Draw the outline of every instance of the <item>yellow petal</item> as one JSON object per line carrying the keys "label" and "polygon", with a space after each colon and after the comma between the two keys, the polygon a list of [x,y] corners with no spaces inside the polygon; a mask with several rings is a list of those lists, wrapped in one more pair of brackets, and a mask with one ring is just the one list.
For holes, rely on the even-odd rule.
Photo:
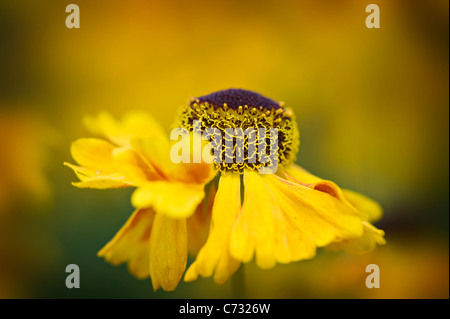
{"label": "yellow petal", "polygon": [[240,262],[232,258],[229,253],[229,238],[232,227],[236,217],[240,209],[240,178],[238,174],[226,174],[221,176],[217,193],[214,202],[212,214],[212,220],[210,232],[207,241],[204,246],[200,251],[195,262],[190,267],[186,273],[184,280],[189,281],[196,280],[199,274],[203,277],[210,277],[215,271],[214,278],[215,282],[220,284],[224,282],[236,271],[240,264]]}
{"label": "yellow petal", "polygon": [[189,282],[191,282],[197,280],[199,275],[197,268],[197,263],[195,260],[190,266],[185,273],[184,280],[184,281]]}
{"label": "yellow petal", "polygon": [[333,243],[327,246],[326,245],[326,249],[332,251],[336,251],[343,250],[349,253],[356,254],[361,254],[369,252],[375,248],[377,244],[380,245],[384,245],[386,242],[384,238],[384,233],[382,230],[378,229],[372,225],[368,222],[362,222],[364,229],[364,233],[362,237],[344,240],[339,242]]}
{"label": "yellow petal", "polygon": [[173,219],[161,214],[157,214],[154,219],[152,231],[150,239],[150,261],[149,268],[154,290],[156,290],[160,287],[167,291],[175,290],[186,268],[187,256],[187,235],[186,220],[182,219]]}
{"label": "yellow petal", "polygon": [[174,164],[172,175],[172,178],[178,180],[183,181],[186,183],[193,183],[206,184],[210,182],[214,178],[218,171],[215,169],[214,165],[205,163],[180,163],[178,164]]}
{"label": "yellow petal", "polygon": [[[114,186],[119,182],[123,182],[118,187],[123,187],[133,185],[135,186],[141,184],[147,180],[159,178],[158,174],[143,162],[136,153],[130,149],[113,147],[113,145],[106,141],[94,138],[83,138],[72,143],[71,150],[73,158],[82,166],[67,165],[73,169],[82,182],[87,182],[78,186],[83,187],[94,187],[101,180],[105,180],[112,179]],[[88,179],[93,179],[90,184],[86,186]],[[104,181],[99,187],[104,187]]]}
{"label": "yellow petal", "polygon": [[362,220],[367,220],[368,216],[365,212],[357,209],[349,202],[344,194],[343,190],[340,189],[334,182],[323,180],[316,183],[308,185],[308,187],[314,190],[322,192],[330,195],[335,198],[349,209],[359,215]]}
{"label": "yellow petal", "polygon": [[137,152],[138,152],[145,162],[166,179],[168,179],[172,170],[173,164],[170,159],[170,147],[168,139],[147,139],[140,137],[132,137],[130,140],[131,147]]}
{"label": "yellow petal", "polygon": [[308,184],[313,184],[318,182],[322,180],[322,179],[308,172],[308,171],[301,167],[295,164],[292,164],[282,169],[286,172],[286,173],[294,178],[298,181]]}
{"label": "yellow petal", "polygon": [[125,176],[119,174],[101,175],[97,175],[96,171],[91,170],[78,166],[73,165],[68,163],[64,163],[64,165],[70,167],[75,173],[80,180],[80,182],[72,182],[72,186],[73,185],[80,188],[93,188],[100,189],[117,188],[133,186],[133,184],[127,182]]}
{"label": "yellow petal", "polygon": [[92,170],[96,170],[101,168],[104,171],[110,173],[114,171],[114,164],[112,160],[112,154],[115,147],[108,142],[100,139],[94,138],[83,138],[79,139],[72,143],[71,148],[71,152],[72,156],[77,163],[86,168]]}
{"label": "yellow petal", "polygon": [[[148,168],[149,166],[161,177],[165,179],[177,181],[182,181],[186,183],[199,183],[206,184],[214,177],[217,171],[214,169],[214,165],[205,163],[181,163],[177,164],[173,163],[170,157],[170,151],[175,141],[169,141],[169,134],[165,133],[158,123],[147,113],[135,111],[126,114],[120,122],[115,120],[109,113],[102,113],[96,117],[87,117],[85,120],[87,126],[96,133],[108,139],[115,144],[126,148],[130,148],[137,152]],[[207,142],[202,141],[202,146]]]}
{"label": "yellow petal", "polygon": [[216,266],[213,278],[215,283],[219,284],[223,284],[236,272],[240,265],[240,262],[232,257],[228,252],[226,252],[219,258]]}
{"label": "yellow petal", "polygon": [[203,185],[191,184],[185,184],[180,182],[158,181],[147,182],[136,190],[132,195],[131,200],[133,205],[137,208],[153,207],[159,214],[163,214],[173,218],[187,218],[192,215],[197,207],[204,197],[204,192]]}
{"label": "yellow petal", "polygon": [[[338,198],[322,191],[318,191],[280,178],[274,175],[267,175],[264,178],[279,204],[285,216],[294,230],[298,231],[297,235],[299,246],[311,250],[303,252],[305,256],[310,256],[312,253],[311,249],[315,246],[320,247],[324,246],[334,241],[349,238],[354,238],[362,236],[363,232],[363,227],[361,223],[361,216],[355,209]],[[302,252],[297,250],[295,259],[302,257]]]}
{"label": "yellow petal", "polygon": [[173,174],[182,180],[189,183],[201,183],[205,184],[212,180],[218,171],[212,163],[213,159],[211,158],[211,162],[206,162],[202,155],[204,149],[209,142],[202,139],[201,135],[196,133],[191,132],[183,139],[181,141],[175,140],[170,140],[170,147],[173,148],[176,144],[181,143],[189,152],[189,163],[181,162],[173,165],[172,170],[173,170]]}
{"label": "yellow petal", "polygon": [[142,279],[149,276],[149,246],[150,234],[155,213],[149,209],[142,209],[135,211],[120,230],[116,234],[113,239],[98,252],[98,256],[105,258],[105,260],[114,265],[118,265],[125,262],[130,272],[138,278]]}
{"label": "yellow petal", "polygon": [[130,147],[130,138],[137,137],[153,139],[167,139],[168,135],[164,131],[157,121],[148,113],[140,111],[130,111],[124,115],[121,121],[117,121],[111,114],[104,112],[94,117],[86,117],[84,120],[85,124],[93,133],[104,137],[119,146]]}
{"label": "yellow petal", "polygon": [[188,237],[188,248],[189,252],[192,256],[196,256],[205,243],[208,237],[209,231],[209,227],[211,220],[212,209],[215,195],[216,195],[216,187],[212,183],[206,193],[207,194],[204,199],[197,207],[193,215],[187,219]]}
{"label": "yellow petal", "polygon": [[288,262],[291,260],[289,250],[287,232],[284,218],[275,198],[265,182],[263,176],[255,172],[249,171],[244,173],[245,194],[243,207],[234,225],[230,239],[230,250],[231,254],[234,258],[243,262],[249,262],[255,253],[257,265],[264,269],[273,267],[277,261],[282,262]]}
{"label": "yellow petal", "polygon": [[383,213],[383,209],[377,202],[373,200],[368,197],[356,192],[345,189],[341,189],[346,199],[358,210],[367,214],[369,222],[374,222],[378,220],[382,217]]}
{"label": "yellow petal", "polygon": [[[342,194],[346,201],[347,201],[359,211],[365,214],[370,222],[373,222],[378,220],[382,217],[383,211],[380,205],[375,201],[366,196],[356,192],[347,189],[343,189],[338,191],[343,193]],[[310,173],[303,168],[297,165],[293,164],[285,168],[285,172],[287,173],[289,179],[295,182],[302,184],[315,184],[319,183],[324,180]]]}
{"label": "yellow petal", "polygon": [[133,149],[139,152],[144,159],[157,171],[168,180],[179,181],[186,183],[206,184],[213,179],[217,172],[213,164],[209,164],[204,162],[198,163],[193,163],[190,159],[190,163],[174,163],[170,156],[171,148],[176,141],[170,141],[166,139],[155,139],[133,138],[131,142]]}

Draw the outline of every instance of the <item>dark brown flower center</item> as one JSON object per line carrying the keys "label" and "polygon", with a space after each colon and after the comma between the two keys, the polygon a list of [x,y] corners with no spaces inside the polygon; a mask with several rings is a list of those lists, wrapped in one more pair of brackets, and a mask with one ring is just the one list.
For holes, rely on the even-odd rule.
{"label": "dark brown flower center", "polygon": [[189,132],[208,133],[208,130],[214,130],[214,135],[210,136],[212,145],[216,152],[214,162],[221,172],[231,171],[241,173],[246,169],[253,170],[258,170],[269,167],[275,163],[282,166],[294,162],[299,144],[299,136],[296,122],[292,111],[281,104],[252,91],[237,89],[229,89],[216,92],[197,98],[193,98],[189,105],[183,108],[180,115],[178,126],[185,129]]}
{"label": "dark brown flower center", "polygon": [[225,104],[230,108],[236,110],[240,106],[247,106],[250,108],[254,107],[257,108],[261,107],[267,110],[274,109],[278,109],[281,107],[280,104],[272,100],[257,93],[248,90],[240,89],[228,89],[215,92],[195,99],[191,102],[191,107],[193,103],[201,104],[202,103],[207,103],[216,107],[221,107]]}

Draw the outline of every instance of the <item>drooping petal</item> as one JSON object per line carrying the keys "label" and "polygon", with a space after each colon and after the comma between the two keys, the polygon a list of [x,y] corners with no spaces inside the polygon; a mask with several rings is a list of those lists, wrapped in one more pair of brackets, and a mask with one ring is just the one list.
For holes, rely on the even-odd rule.
{"label": "drooping petal", "polygon": [[[325,238],[331,237],[342,238],[357,237],[362,235],[361,214],[350,205],[345,202],[339,194],[339,189],[334,183],[326,182],[327,191],[320,190],[303,186],[280,178],[274,175],[268,175],[266,179],[270,188],[275,195],[283,210],[288,210],[298,215],[303,215],[305,220],[307,217],[318,226],[323,225],[323,227],[317,227],[318,237],[323,237],[325,243]],[[319,245],[322,246],[322,241],[319,239]]]}
{"label": "drooping petal", "polygon": [[387,242],[384,238],[384,231],[378,229],[372,225],[367,221],[362,222],[364,228],[364,232],[362,236],[358,238],[347,239],[339,242],[332,243],[326,247],[327,250],[334,251],[344,250],[345,251],[352,254],[361,254],[366,253],[371,251],[378,245],[383,245]]}
{"label": "drooping petal", "polygon": [[240,178],[238,174],[226,174],[221,176],[217,193],[214,202],[212,214],[212,221],[209,235],[207,241],[199,253],[196,259],[186,273],[184,281],[192,281],[197,279],[200,274],[203,277],[208,277],[214,275],[215,282],[220,284],[225,282],[239,267],[240,262],[231,257],[229,251],[229,236],[235,220],[240,209]]}
{"label": "drooping petal", "polygon": [[[383,211],[380,205],[375,201],[366,196],[351,190],[345,189],[340,189],[344,198],[353,206],[359,211],[365,214],[370,222],[374,222],[378,220],[382,217]],[[310,173],[303,168],[295,164],[293,164],[283,169],[287,175],[288,179],[292,180],[298,183],[305,184],[316,184],[322,182],[324,180]]]}
{"label": "drooping petal", "polygon": [[333,182],[325,180],[322,180],[314,184],[310,184],[306,186],[314,190],[322,192],[328,194],[333,197],[334,197],[349,209],[353,211],[359,215],[362,220],[367,220],[368,216],[366,212],[357,209],[349,202],[344,194],[343,190]]}
{"label": "drooping petal", "polygon": [[83,138],[72,143],[71,150],[73,158],[81,165],[79,166],[65,164],[75,171],[75,172],[82,182],[74,185],[81,187],[94,187],[103,188],[108,184],[107,180],[111,180],[111,187],[122,187],[139,185],[149,179],[155,179],[159,178],[158,174],[150,167],[145,164],[133,150],[124,148],[118,148],[106,141],[94,138]]}
{"label": "drooping petal", "polygon": [[158,213],[155,217],[150,238],[150,255],[149,270],[152,281],[153,289],[156,290],[160,287],[167,291],[173,291],[177,286],[185,270],[187,261],[187,228],[185,219],[173,219],[163,214]]}
{"label": "drooping petal", "polygon": [[381,206],[375,201],[366,196],[356,192],[346,189],[341,189],[346,199],[358,210],[367,214],[369,222],[376,222],[381,218],[383,214],[383,210]]}
{"label": "drooping petal", "polygon": [[100,250],[97,255],[106,259],[105,260],[114,265],[126,263],[129,270],[135,277],[142,279],[149,276],[149,245],[150,235],[155,214],[152,209],[141,209],[135,211],[120,230],[116,234],[113,239]]}
{"label": "drooping petal", "polygon": [[290,257],[286,223],[275,197],[266,184],[263,177],[256,172],[246,171],[244,174],[244,183],[245,191],[243,207],[235,222],[230,238],[230,250],[231,254],[234,258],[243,262],[249,262],[255,254],[257,265],[262,268],[270,268],[274,266],[277,261],[282,262],[290,262]]}
{"label": "drooping petal", "polygon": [[138,208],[153,207],[159,214],[163,214],[173,218],[187,218],[192,215],[204,197],[204,192],[203,185],[195,184],[185,184],[180,182],[158,181],[145,183],[132,194],[131,201],[134,207]]}
{"label": "drooping petal", "polygon": [[245,188],[244,205],[234,225],[230,239],[230,251],[233,258],[247,263],[255,256],[257,265],[262,268],[271,268],[276,262],[285,263],[314,257],[317,247],[323,247],[333,242],[345,239],[361,237],[363,233],[363,226],[361,222],[361,215],[350,205],[344,201],[333,183],[320,182],[316,184],[318,189],[291,182],[274,175],[260,175],[254,172],[244,172]]}

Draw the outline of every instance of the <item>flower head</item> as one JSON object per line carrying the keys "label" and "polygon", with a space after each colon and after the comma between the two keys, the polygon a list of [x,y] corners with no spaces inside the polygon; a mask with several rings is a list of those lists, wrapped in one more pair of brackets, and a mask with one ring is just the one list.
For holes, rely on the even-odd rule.
{"label": "flower head", "polygon": [[[254,170],[269,166],[275,161],[277,165],[286,165],[294,161],[299,145],[299,139],[297,125],[292,110],[282,107],[283,103],[278,103],[257,93],[240,89],[228,89],[197,98],[192,99],[189,105],[182,109],[179,125],[191,132],[205,133],[205,131],[214,129],[219,135],[212,134],[212,145],[214,149],[220,150],[215,159],[216,166],[222,172],[233,172],[242,173],[246,170]],[[241,143],[241,148],[235,147]]]}
{"label": "flower head", "polygon": [[[225,283],[242,264],[254,260],[258,266],[265,269],[279,264],[314,258],[317,248],[340,249],[360,253],[373,249],[376,244],[384,244],[384,233],[369,223],[382,215],[381,207],[374,201],[360,194],[339,188],[335,183],[316,177],[294,163],[300,142],[297,125],[292,110],[257,93],[239,89],[229,89],[193,99],[182,110],[176,124],[192,136],[199,132],[210,141],[214,163],[175,163],[171,160],[172,148],[166,134],[152,118],[142,113],[132,113],[119,122],[105,114],[87,120],[87,125],[104,139],[80,139],[72,144],[72,155],[80,166],[66,164],[74,170],[81,181],[73,184],[78,187],[108,188],[133,186],[137,188],[130,199],[136,210],[115,237],[98,254],[113,264],[127,263],[130,271],[139,278],[151,277],[154,289],[161,287],[166,290],[174,290],[186,268],[188,245],[197,256],[184,275],[185,282],[212,275],[217,283]],[[205,186],[211,190],[205,199]],[[221,176],[213,180],[218,171]]]}

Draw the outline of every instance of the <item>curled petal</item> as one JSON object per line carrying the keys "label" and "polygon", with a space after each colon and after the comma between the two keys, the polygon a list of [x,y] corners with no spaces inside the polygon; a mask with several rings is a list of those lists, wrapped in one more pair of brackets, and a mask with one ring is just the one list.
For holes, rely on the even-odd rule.
{"label": "curled petal", "polygon": [[343,203],[349,210],[353,210],[356,213],[360,215],[361,219],[367,220],[368,216],[364,211],[359,210],[355,207],[348,201],[344,191],[339,188],[334,182],[322,180],[312,185],[306,185],[314,190],[322,192],[334,197],[339,201]]}
{"label": "curled petal", "polygon": [[[338,196],[336,197],[326,192],[319,191],[285,180],[273,175],[269,175],[265,180],[277,199],[283,211],[290,214],[299,223],[300,228],[302,232],[310,233],[311,238],[315,238],[316,246],[323,246],[336,239],[345,238],[358,237],[362,235],[363,229],[361,223],[361,214],[349,205]],[[327,186],[333,185],[329,183]]]}
{"label": "curled petal", "polygon": [[375,222],[381,218],[383,214],[383,211],[381,207],[377,202],[362,194],[346,189],[340,189],[335,183],[331,189],[322,183],[331,183],[333,182],[326,181],[310,173],[300,166],[294,164],[284,169],[288,179],[300,184],[307,186],[314,185],[316,189],[326,191],[327,187],[330,191],[334,190],[356,209],[365,215],[367,220],[371,222]]}

